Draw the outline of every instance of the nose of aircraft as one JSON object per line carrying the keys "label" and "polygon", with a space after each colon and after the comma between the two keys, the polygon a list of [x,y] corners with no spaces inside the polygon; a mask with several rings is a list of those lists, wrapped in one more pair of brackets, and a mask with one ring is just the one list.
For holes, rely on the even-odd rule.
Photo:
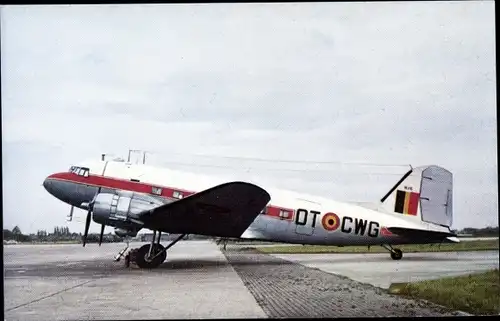
{"label": "nose of aircraft", "polygon": [[44,188],[50,193],[52,194],[52,187],[53,183],[51,178],[50,177],[50,176],[46,178],[43,183]]}
{"label": "nose of aircraft", "polygon": [[60,177],[66,173],[56,173],[49,176],[44,180],[42,185],[48,193],[62,201],[71,204],[75,203],[80,205],[83,201],[78,198],[79,193],[75,184],[71,182],[62,180]]}

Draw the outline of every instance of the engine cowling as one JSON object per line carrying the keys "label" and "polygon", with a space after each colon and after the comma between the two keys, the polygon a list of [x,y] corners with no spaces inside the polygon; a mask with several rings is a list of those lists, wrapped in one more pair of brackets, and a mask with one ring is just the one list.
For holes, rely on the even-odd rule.
{"label": "engine cowling", "polygon": [[128,236],[133,237],[137,236],[138,231],[136,230],[130,230],[119,228],[115,228],[115,234],[120,237],[126,237]]}
{"label": "engine cowling", "polygon": [[116,194],[108,193],[100,193],[94,198],[92,209],[93,215],[93,219],[96,223],[119,227],[128,226],[131,218],[137,218],[139,213],[163,205],[165,201],[150,195],[131,192],[120,192]]}

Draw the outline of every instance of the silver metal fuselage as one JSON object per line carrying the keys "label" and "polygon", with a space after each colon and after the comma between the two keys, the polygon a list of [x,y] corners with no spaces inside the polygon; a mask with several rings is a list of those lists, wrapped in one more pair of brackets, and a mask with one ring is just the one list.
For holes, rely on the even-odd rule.
{"label": "silver metal fuselage", "polygon": [[[434,225],[414,219],[410,221],[404,217],[357,205],[338,202],[323,198],[306,196],[288,191],[268,190],[271,200],[269,205],[291,210],[292,217],[282,217],[274,215],[259,214],[254,221],[240,237],[244,239],[256,239],[288,243],[348,246],[346,245],[371,245],[416,243],[411,240],[402,238],[387,231],[387,227],[400,227],[418,229],[437,229]],[[64,202],[77,208],[86,209],[82,204],[87,204],[93,200],[97,193],[113,193],[132,192],[139,193],[137,185],[147,183],[137,183],[128,179],[124,180],[124,175],[105,175],[98,170],[91,171],[89,177],[79,177],[75,174],[66,172],[53,174],[46,179],[43,184],[46,190],[55,197]],[[162,188],[166,185],[178,190],[189,189],[187,185],[194,186],[192,178],[187,180],[185,186],[180,179],[160,184],[161,179],[157,179],[158,184],[149,184],[154,188]],[[145,194],[155,197],[161,204],[169,203],[178,199],[155,195],[150,192]],[[197,190],[191,189],[192,193],[198,192],[209,186],[209,183]],[[123,187],[110,187],[108,181],[113,181],[115,185]],[[113,226],[121,228],[123,224],[116,222]]]}

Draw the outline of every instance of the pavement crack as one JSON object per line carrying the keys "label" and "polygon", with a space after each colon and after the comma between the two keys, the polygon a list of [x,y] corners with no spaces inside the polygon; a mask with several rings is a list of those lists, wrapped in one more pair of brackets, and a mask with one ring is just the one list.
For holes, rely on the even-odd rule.
{"label": "pavement crack", "polygon": [[33,303],[38,302],[47,298],[52,297],[58,294],[80,287],[96,280],[89,280],[71,287],[66,288],[56,292],[46,295],[41,297],[22,304],[16,306],[5,310],[5,312],[7,312],[29,305]]}

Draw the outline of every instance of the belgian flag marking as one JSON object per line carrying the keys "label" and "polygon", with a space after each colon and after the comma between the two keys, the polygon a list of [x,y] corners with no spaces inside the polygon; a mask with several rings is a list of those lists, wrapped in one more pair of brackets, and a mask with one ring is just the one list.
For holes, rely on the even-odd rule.
{"label": "belgian flag marking", "polygon": [[417,215],[418,204],[419,198],[419,193],[410,192],[406,192],[398,189],[396,196],[395,206],[394,211],[399,213],[411,215]]}
{"label": "belgian flag marking", "polygon": [[323,216],[322,221],[322,225],[326,231],[333,231],[337,229],[338,228],[340,224],[340,220],[338,216],[336,214],[332,213],[327,213]]}

